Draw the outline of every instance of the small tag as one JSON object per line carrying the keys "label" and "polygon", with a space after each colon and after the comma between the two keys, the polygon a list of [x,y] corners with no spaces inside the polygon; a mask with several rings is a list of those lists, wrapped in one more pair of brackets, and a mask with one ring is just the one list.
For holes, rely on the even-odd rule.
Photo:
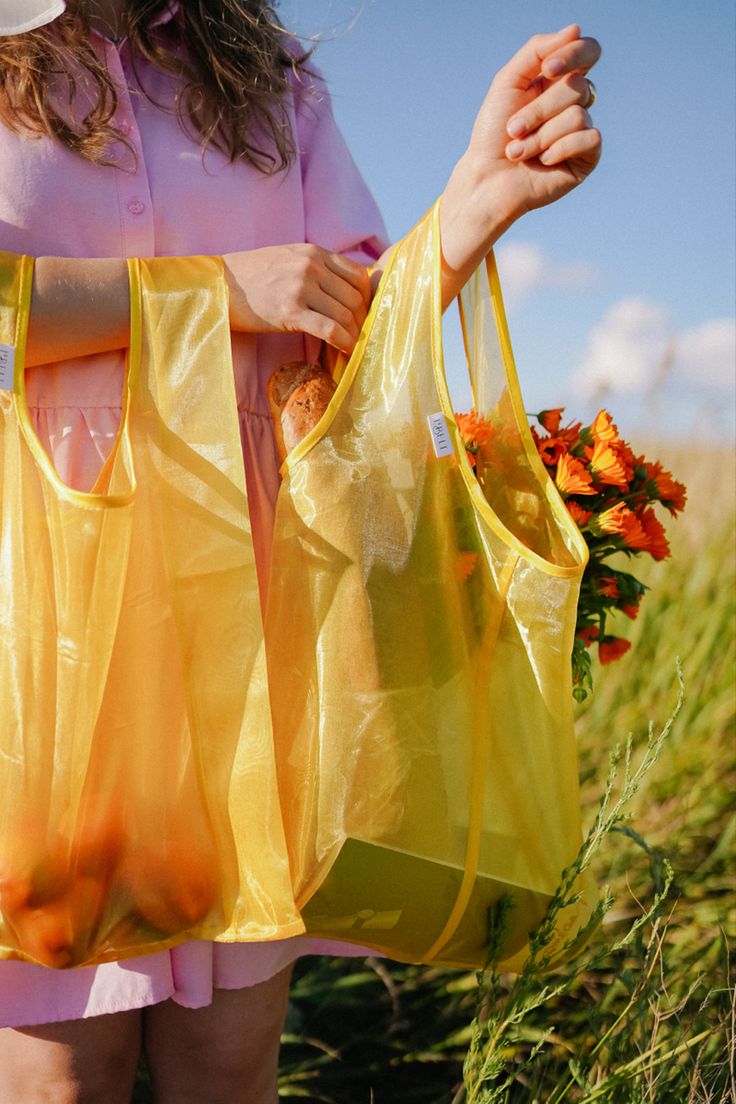
{"label": "small tag", "polygon": [[14,370],[15,346],[0,343],[0,389],[10,390],[14,390]]}
{"label": "small tag", "polygon": [[454,451],[444,414],[440,412],[428,416],[428,421],[433,443],[435,454],[438,458],[453,454]]}

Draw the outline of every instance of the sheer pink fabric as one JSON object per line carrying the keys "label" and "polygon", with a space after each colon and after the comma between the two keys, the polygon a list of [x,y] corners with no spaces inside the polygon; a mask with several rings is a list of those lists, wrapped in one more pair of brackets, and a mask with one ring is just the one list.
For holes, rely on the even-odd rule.
{"label": "sheer pink fabric", "polygon": [[[94,35],[93,40],[118,87],[119,105],[115,121],[132,143],[135,157],[120,147],[120,168],[95,167],[46,139],[30,140],[0,126],[0,249],[39,256],[132,256],[214,254],[308,240],[368,263],[382,253],[387,241],[381,217],[334,123],[328,93],[319,77],[295,80],[289,110],[298,153],[289,173],[267,177],[246,164],[231,165],[214,149],[203,156],[172,115],[156,107],[137,91],[128,47]],[[209,1004],[214,988],[237,988],[266,980],[302,953],[347,953],[344,945],[300,937],[273,943],[226,945],[198,942],[142,958],[63,972],[16,962],[0,961],[0,1026],[18,1026],[81,1017],[146,1006],[170,997],[189,1008]],[[39,435],[64,482],[89,490],[111,446],[118,426],[123,375],[123,355],[107,354],[27,370],[27,397]],[[281,362],[315,354],[315,344],[298,335],[233,335],[233,358],[245,469],[262,599],[267,591],[274,506],[278,488],[278,467],[265,390],[270,373]],[[139,60],[138,69],[146,87],[158,102],[172,104],[175,90],[172,80]],[[173,25],[162,25],[159,34],[171,34]],[[168,24],[177,6],[160,23]],[[85,111],[83,95],[76,110]]]}

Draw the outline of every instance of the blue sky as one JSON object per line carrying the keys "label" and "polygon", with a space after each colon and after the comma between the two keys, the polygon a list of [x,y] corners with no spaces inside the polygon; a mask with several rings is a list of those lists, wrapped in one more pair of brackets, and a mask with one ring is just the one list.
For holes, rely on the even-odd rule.
{"label": "blue sky", "polygon": [[[734,33],[734,9],[728,0],[626,0],[607,4],[561,0],[455,0],[283,0],[278,9],[287,27],[322,39],[314,59],[330,83],[337,120],[382,209],[392,239],[403,235],[443,189],[454,162],[464,149],[475,114],[494,73],[532,33],[553,31],[575,20],[604,47],[594,75],[599,97],[592,114],[604,137],[604,156],[596,173],[570,197],[522,219],[503,237],[496,250],[509,312],[511,333],[528,410],[566,403],[570,414],[586,416],[605,402],[626,434],[657,439],[676,433],[689,437],[729,439],[734,435]],[[447,334],[448,370],[458,407],[466,398],[453,325]]]}

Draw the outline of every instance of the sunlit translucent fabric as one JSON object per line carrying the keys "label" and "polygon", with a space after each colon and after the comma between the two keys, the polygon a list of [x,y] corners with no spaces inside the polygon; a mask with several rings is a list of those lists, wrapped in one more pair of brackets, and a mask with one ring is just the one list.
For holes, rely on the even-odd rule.
{"label": "sunlit translucent fabric", "polygon": [[[529,931],[542,918],[563,869],[576,855],[581,837],[570,665],[579,585],[586,558],[586,547],[535,452],[516,379],[493,259],[477,273],[461,298],[475,405],[489,419],[493,433],[478,457],[476,478],[457,433],[443,367],[441,339],[439,226],[436,208],[395,250],[364,328],[324,418],[286,459],[277,509],[266,635],[282,797],[295,890],[309,932],[363,942],[401,960],[477,966],[485,957],[489,907],[504,896],[514,899],[502,959],[510,967],[522,961]],[[577,906],[563,911],[556,938],[558,949],[590,914],[587,891]],[[434,431],[450,452],[437,456],[427,417],[439,414]]]}
{"label": "sunlit translucent fabric", "polygon": [[122,420],[115,447],[89,494],[62,484],[33,430],[24,395],[23,353],[32,278],[32,260],[0,253],[0,908],[0,956],[62,967],[129,957],[196,937],[226,941],[282,938],[304,930],[293,900],[277,789],[263,634],[234,391],[226,288],[219,259],[130,261],[132,325]]}

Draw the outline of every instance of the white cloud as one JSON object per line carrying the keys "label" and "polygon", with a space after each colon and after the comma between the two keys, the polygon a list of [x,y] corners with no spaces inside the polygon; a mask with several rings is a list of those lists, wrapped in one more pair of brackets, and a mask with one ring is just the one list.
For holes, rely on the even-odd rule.
{"label": "white cloud", "polygon": [[591,288],[599,283],[599,273],[594,267],[583,262],[557,263],[548,258],[540,247],[532,243],[508,242],[497,247],[495,251],[506,307],[512,311],[534,289],[542,287],[575,290]]}
{"label": "white cloud", "polygon": [[590,395],[602,390],[629,393],[647,389],[665,359],[672,334],[668,313],[663,307],[642,298],[630,297],[615,303],[592,330],[580,365],[573,374],[573,382],[586,394]]}
{"label": "white cloud", "polygon": [[733,388],[736,352],[736,320],[727,318],[713,319],[694,327],[677,331],[665,306],[644,298],[631,297],[616,302],[591,331],[585,351],[570,381],[585,395],[593,396],[604,391],[625,394],[643,394],[656,389],[666,378],[728,394]]}
{"label": "white cloud", "polygon": [[736,373],[736,318],[717,318],[683,332],[675,338],[675,366],[682,376],[703,386],[726,392],[732,390]]}

